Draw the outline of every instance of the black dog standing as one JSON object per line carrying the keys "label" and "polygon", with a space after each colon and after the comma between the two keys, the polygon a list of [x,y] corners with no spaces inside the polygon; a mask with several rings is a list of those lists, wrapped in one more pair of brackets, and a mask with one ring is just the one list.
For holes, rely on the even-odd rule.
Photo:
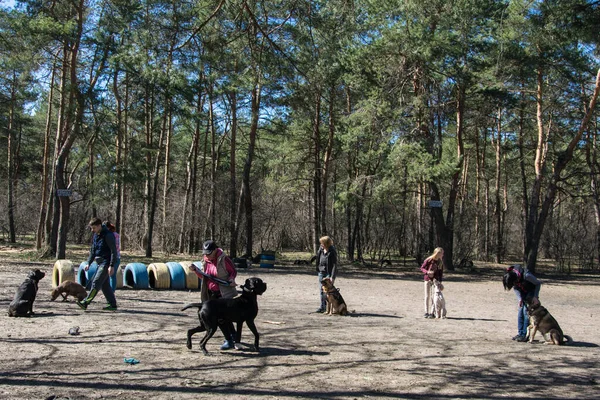
{"label": "black dog standing", "polygon": [[198,314],[200,325],[187,331],[187,344],[188,349],[192,349],[192,337],[195,333],[207,331],[200,343],[200,346],[205,355],[208,354],[206,347],[206,343],[214,334],[218,326],[225,326],[229,323],[237,322],[237,329],[236,342],[240,342],[243,322],[245,322],[254,335],[254,346],[256,351],[259,352],[259,334],[254,323],[254,320],[258,313],[257,295],[261,295],[267,290],[267,285],[259,278],[253,277],[246,280],[241,287],[243,291],[239,297],[224,299],[226,298],[213,299],[200,303],[193,303],[185,306],[182,311],[192,307],[199,307]]}
{"label": "black dog standing", "polygon": [[19,287],[12,302],[9,304],[8,315],[12,317],[27,317],[33,315],[33,304],[37,294],[39,282],[46,274],[38,269],[30,271],[27,278]]}

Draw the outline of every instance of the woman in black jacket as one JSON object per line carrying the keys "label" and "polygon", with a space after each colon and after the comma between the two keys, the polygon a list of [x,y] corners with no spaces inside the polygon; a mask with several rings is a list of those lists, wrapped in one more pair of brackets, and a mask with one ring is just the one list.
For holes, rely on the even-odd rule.
{"label": "woman in black jacket", "polygon": [[323,313],[326,309],[326,294],[322,289],[321,281],[325,278],[331,278],[333,284],[335,280],[337,267],[337,253],[335,248],[333,245],[333,240],[328,236],[324,236],[319,239],[320,247],[316,256],[316,269],[318,276],[321,306],[315,311],[318,313]]}

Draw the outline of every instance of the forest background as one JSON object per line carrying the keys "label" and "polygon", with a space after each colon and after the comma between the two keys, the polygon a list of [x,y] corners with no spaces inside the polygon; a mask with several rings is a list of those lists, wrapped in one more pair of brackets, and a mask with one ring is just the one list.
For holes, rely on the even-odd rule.
{"label": "forest background", "polygon": [[319,236],[332,235],[341,254],[350,261],[414,258],[419,262],[436,246],[445,247],[447,268],[477,260],[500,262],[517,258],[534,271],[539,258],[549,259],[560,271],[599,269],[600,215],[597,96],[600,90],[600,1],[383,0],[201,0],[193,1],[129,0],[31,0],[5,4],[0,11],[0,148],[8,149],[0,153],[0,225],[5,242],[35,238],[35,248],[42,257],[65,258],[66,243],[89,243],[88,221],[93,215],[115,222],[126,250],[196,254],[204,238],[214,238],[234,256],[255,254],[263,249],[315,251]]}

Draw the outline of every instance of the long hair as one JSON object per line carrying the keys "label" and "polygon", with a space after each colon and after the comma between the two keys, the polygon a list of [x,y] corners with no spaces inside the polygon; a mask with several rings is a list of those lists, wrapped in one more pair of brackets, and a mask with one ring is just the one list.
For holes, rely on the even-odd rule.
{"label": "long hair", "polygon": [[327,248],[331,247],[333,244],[333,240],[328,236],[324,236],[319,239],[319,242],[325,246]]}
{"label": "long hair", "polygon": [[513,288],[515,284],[518,280],[520,276],[520,275],[519,271],[515,269],[515,266],[512,266],[508,268],[503,277],[503,285],[505,290],[509,290]]}

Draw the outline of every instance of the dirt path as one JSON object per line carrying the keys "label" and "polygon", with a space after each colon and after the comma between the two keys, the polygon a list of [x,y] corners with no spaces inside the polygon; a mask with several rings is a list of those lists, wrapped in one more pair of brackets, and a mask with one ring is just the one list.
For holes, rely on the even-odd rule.
{"label": "dirt path", "polygon": [[[277,268],[241,270],[238,284],[251,275],[260,277],[269,284],[267,292],[259,299],[260,313],[256,322],[261,335],[262,353],[251,352],[252,335],[246,327],[243,338],[246,350],[219,351],[222,338],[219,332],[207,345],[211,355],[205,358],[198,348],[199,334],[191,351],[185,348],[185,331],[197,323],[194,310],[179,311],[183,304],[199,300],[199,293],[183,291],[118,290],[119,312],[101,312],[104,301],[101,295],[85,314],[72,302],[49,302],[52,265],[38,264],[48,275],[41,283],[34,318],[9,318],[4,311],[0,317],[0,399],[42,399],[52,396],[65,399],[138,399],[150,396],[154,399],[251,398],[291,399],[296,398],[352,399],[366,398],[451,399],[461,398],[586,399],[600,398],[599,376],[600,334],[600,278],[585,277],[574,280],[558,280],[543,276],[541,299],[567,333],[575,339],[575,345],[562,347],[512,342],[509,338],[516,334],[516,302],[514,294],[503,291],[498,267],[483,274],[447,274],[445,294],[449,316],[446,320],[423,320],[421,275],[415,270],[391,268],[371,274],[344,266],[336,284],[354,314],[348,317],[331,317],[312,313],[318,305],[316,278],[311,267],[282,266]],[[16,264],[0,260],[0,306],[6,310],[18,286],[34,264]],[[80,326],[80,336],[68,336],[69,327]],[[126,356],[140,360],[136,366],[123,363]]]}

